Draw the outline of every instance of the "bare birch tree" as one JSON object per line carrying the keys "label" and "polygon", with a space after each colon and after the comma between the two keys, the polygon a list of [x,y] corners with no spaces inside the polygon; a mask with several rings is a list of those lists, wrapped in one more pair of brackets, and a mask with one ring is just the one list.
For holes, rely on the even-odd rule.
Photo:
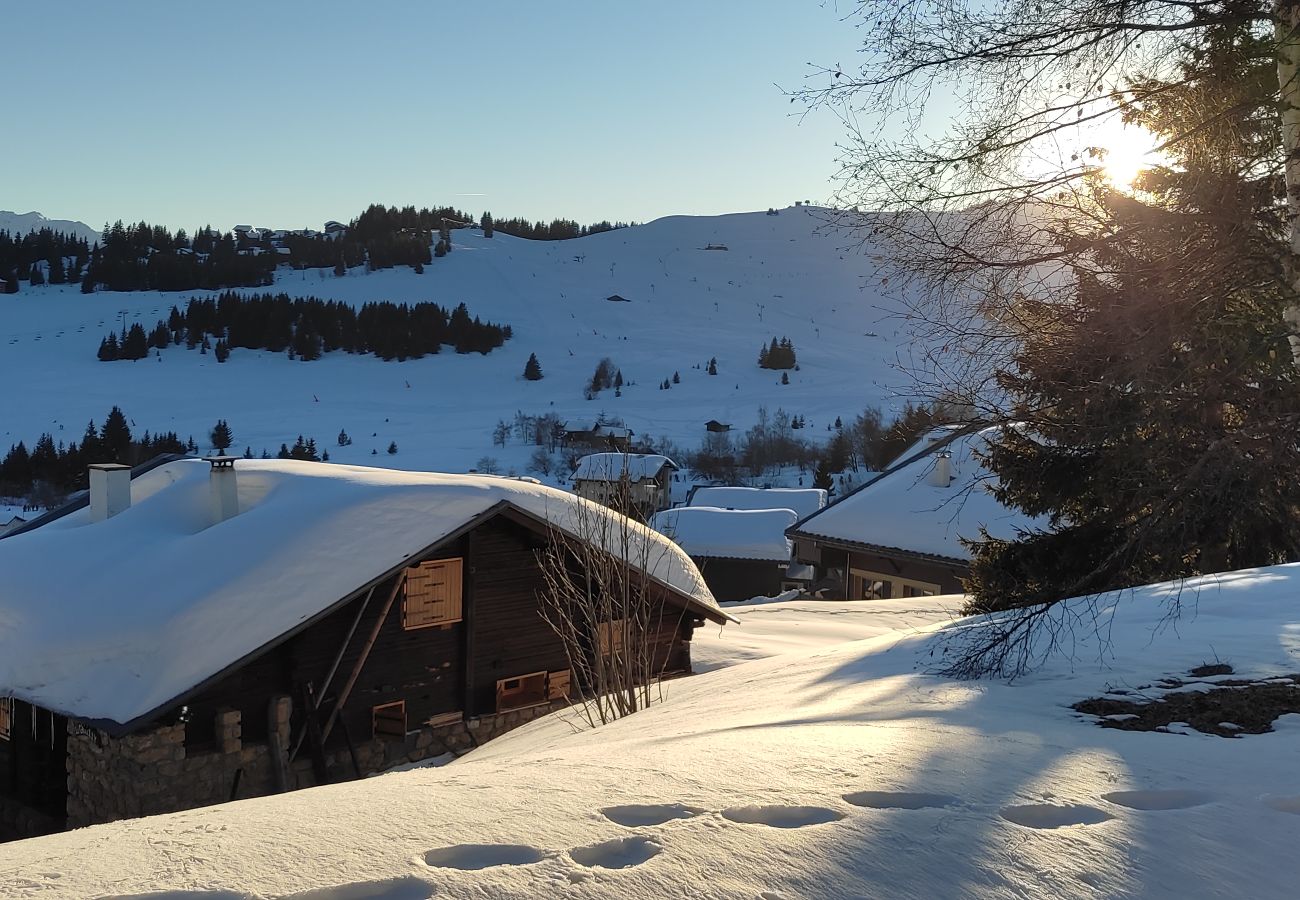
{"label": "bare birch tree", "polygon": [[666,603],[667,592],[653,574],[661,571],[675,548],[645,524],[589,501],[573,496],[570,507],[557,513],[548,544],[537,553],[542,573],[541,597],[544,618],[563,642],[572,672],[570,699],[588,725],[604,724],[645,708],[662,696],[660,682],[671,660],[681,620],[690,614]]}
{"label": "bare birch tree", "polygon": [[[1064,267],[1088,266],[1088,248],[1059,242],[1057,222],[1097,217],[1084,179],[1106,165],[1107,141],[1139,98],[1131,88],[1138,81],[1163,80],[1173,86],[1195,77],[1178,51],[1180,43],[1212,28],[1243,24],[1271,38],[1279,84],[1257,102],[1279,108],[1285,126],[1274,162],[1285,179],[1292,255],[1300,257],[1300,0],[861,0],[850,15],[864,37],[858,66],[821,66],[791,99],[837,112],[846,124],[837,206],[862,213],[841,213],[836,223],[856,230],[877,254],[882,282],[902,290],[917,340],[913,356],[904,362],[918,377],[920,391],[952,395],[995,417],[1000,410],[991,391],[987,360],[1015,339],[997,323],[1015,313],[1013,299],[1030,293],[1043,299],[1068,288]],[[1196,125],[1165,142],[1170,145],[1197,133]],[[1285,318],[1300,325],[1300,309],[1292,307]],[[1291,344],[1300,366],[1300,338]],[[1300,290],[1299,265],[1292,280]]]}

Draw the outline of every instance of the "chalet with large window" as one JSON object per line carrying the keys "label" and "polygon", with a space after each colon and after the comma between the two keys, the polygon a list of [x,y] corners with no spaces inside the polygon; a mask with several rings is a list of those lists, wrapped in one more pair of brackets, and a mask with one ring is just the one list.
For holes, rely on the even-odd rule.
{"label": "chalet with large window", "polygon": [[981,468],[972,450],[984,439],[981,432],[946,426],[931,432],[879,475],[845,495],[841,500],[799,521],[785,533],[793,540],[795,561],[814,566],[823,595],[830,599],[880,599],[962,593],[971,557],[962,539],[979,539],[982,527],[996,537],[1011,537],[1016,528],[1031,526],[1032,520],[1000,504],[988,489],[990,475]]}
{"label": "chalet with large window", "polygon": [[[559,637],[542,618],[540,550],[579,541],[639,571],[651,617],[648,632],[656,675],[688,674],[692,630],[705,621],[726,621],[695,566],[677,546],[641,526],[635,534],[652,552],[634,553],[603,537],[619,532],[620,515],[560,491],[513,479],[398,472],[294,460],[175,460],[141,473],[113,465],[95,470],[91,496],[0,544],[0,838],[14,838],[127,817],[159,813],[361,776],[403,762],[467,749],[566,702],[581,676]],[[622,634],[617,621],[594,623],[600,636]],[[616,527],[591,529],[593,518]]]}

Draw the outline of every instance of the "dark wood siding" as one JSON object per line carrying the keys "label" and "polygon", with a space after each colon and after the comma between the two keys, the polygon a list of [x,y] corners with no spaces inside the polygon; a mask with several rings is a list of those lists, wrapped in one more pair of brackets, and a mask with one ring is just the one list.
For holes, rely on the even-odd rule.
{"label": "dark wood siding", "polygon": [[540,596],[541,574],[535,551],[542,545],[539,535],[500,517],[477,528],[469,538],[472,573],[467,602],[472,605],[473,633],[472,658],[470,662],[472,693],[468,714],[487,714],[495,711],[497,680],[535,672],[569,669],[569,663],[562,641],[543,619]]}
{"label": "dark wood siding", "polygon": [[[408,729],[417,729],[432,717],[461,712],[467,717],[495,712],[497,680],[543,671],[568,670],[569,662],[562,642],[543,618],[539,591],[542,581],[536,552],[545,538],[522,523],[502,515],[478,526],[453,545],[440,550],[427,559],[462,558],[463,620],[452,624],[407,630],[402,627],[400,592],[384,618],[374,644],[325,746],[332,749],[372,739],[374,706],[404,700]],[[270,651],[207,688],[189,702],[189,713],[198,723],[211,723],[220,708],[241,710],[244,741],[266,741],[268,702],[279,693],[292,697],[291,742],[296,742],[307,726],[308,684],[320,702],[319,725],[323,727],[379,618],[393,582],[379,583],[368,604],[360,596]],[[693,619],[664,594],[663,623],[656,636],[656,669],[674,673],[690,671],[689,643]],[[324,682],[345,639],[348,645],[328,686]],[[203,750],[204,729],[195,727],[196,752]]]}
{"label": "dark wood siding", "polygon": [[67,770],[67,720],[62,716],[14,699],[13,704],[9,739],[0,741],[0,794],[20,801],[57,820],[62,820],[66,814]]}
{"label": "dark wood siding", "polygon": [[712,594],[718,601],[730,601],[745,600],[758,596],[771,596],[780,592],[784,568],[773,561],[749,560],[726,558],[708,558],[700,557],[695,560]]}

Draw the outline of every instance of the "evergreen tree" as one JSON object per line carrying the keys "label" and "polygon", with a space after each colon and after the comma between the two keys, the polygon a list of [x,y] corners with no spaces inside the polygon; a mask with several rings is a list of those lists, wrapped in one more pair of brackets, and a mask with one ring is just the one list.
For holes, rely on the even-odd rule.
{"label": "evergreen tree", "polygon": [[1076,290],[1070,298],[1024,298],[1018,305],[1021,347],[998,382],[1015,400],[1013,416],[1026,424],[1004,427],[990,440],[983,462],[999,477],[994,493],[1002,503],[1047,520],[1050,528],[1030,530],[1013,539],[974,542],[970,609],[977,611],[1026,605],[1199,574],[1300,559],[1300,451],[1294,426],[1300,391],[1282,312],[1298,303],[1284,268],[1283,222],[1269,168],[1258,161],[1279,155],[1276,113],[1251,95],[1274,74],[1273,56],[1245,24],[1210,27],[1186,52],[1191,62],[1177,83],[1149,81],[1135,85],[1132,119],[1165,140],[1171,162],[1140,177],[1136,196],[1120,193],[1098,178],[1091,185],[1098,215],[1063,227],[1061,241],[1065,248],[1089,247],[1075,265]]}
{"label": "evergreen tree", "polygon": [[494,223],[490,213],[484,212],[481,217],[480,222],[484,238],[491,238],[494,236]]}
{"label": "evergreen tree", "polygon": [[131,432],[125,416],[119,407],[115,405],[111,409],[102,426],[99,435],[101,448],[113,461],[124,463],[129,462],[129,454],[132,438]]}
{"label": "evergreen tree", "polygon": [[531,353],[524,368],[523,376],[526,380],[533,381],[542,380],[543,374],[535,353]]}
{"label": "evergreen tree", "polygon": [[398,448],[395,442],[390,442],[387,449],[387,453],[390,455],[394,455],[398,453]]}
{"label": "evergreen tree", "polygon": [[210,439],[212,447],[220,453],[224,453],[233,443],[233,434],[227,422],[223,419],[219,419],[214,426],[210,433]]}
{"label": "evergreen tree", "polygon": [[102,340],[97,354],[100,361],[114,361],[119,359],[120,350],[116,335],[111,332]]}
{"label": "evergreen tree", "polygon": [[672,377],[672,384],[680,384],[681,381],[679,372],[675,371]]}
{"label": "evergreen tree", "polygon": [[715,356],[708,361],[707,374],[715,377],[718,374],[717,369],[717,361]]}

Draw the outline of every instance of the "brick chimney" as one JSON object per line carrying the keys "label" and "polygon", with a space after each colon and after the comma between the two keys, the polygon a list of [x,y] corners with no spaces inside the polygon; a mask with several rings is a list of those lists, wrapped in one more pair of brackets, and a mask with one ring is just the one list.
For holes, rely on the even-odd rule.
{"label": "brick chimney", "polygon": [[131,470],[129,466],[113,463],[89,465],[90,505],[90,519],[92,523],[105,521],[129,508],[131,504],[130,484],[131,478]]}
{"label": "brick chimney", "polygon": [[218,524],[237,515],[239,511],[236,474],[234,468],[236,457],[230,456],[205,457],[210,464],[210,496],[211,524]]}

